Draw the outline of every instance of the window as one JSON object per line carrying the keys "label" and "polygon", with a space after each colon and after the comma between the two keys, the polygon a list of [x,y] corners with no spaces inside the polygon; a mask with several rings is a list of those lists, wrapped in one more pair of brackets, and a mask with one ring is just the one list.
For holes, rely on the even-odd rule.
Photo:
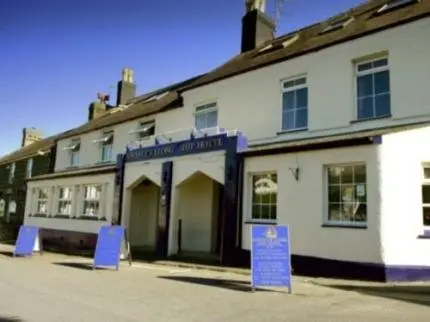
{"label": "window", "polygon": [[5,213],[5,201],[4,199],[0,199],[0,218],[4,217]]}
{"label": "window", "polygon": [[31,158],[32,159],[28,159],[27,162],[26,174],[26,178],[31,178],[32,176],[33,163],[33,159]]}
{"label": "window", "polygon": [[328,196],[328,222],[338,224],[365,225],[367,221],[367,195],[366,172],[366,166],[362,164],[358,165],[338,166],[332,166],[327,168]]}
{"label": "window", "polygon": [[155,133],[155,122],[141,122],[139,125],[138,129],[136,131],[137,140],[140,141],[150,137],[154,135]]}
{"label": "window", "polygon": [[62,187],[59,189],[58,206],[58,214],[65,215],[71,215],[72,209],[72,188],[68,187]]}
{"label": "window", "polygon": [[423,173],[422,194],[422,217],[423,225],[426,226],[430,226],[430,165],[423,168]]}
{"label": "window", "polygon": [[390,78],[387,58],[383,58],[377,60],[361,63],[356,66],[357,98],[357,119],[362,120],[390,116],[391,112],[390,103]]}
{"label": "window", "polygon": [[12,163],[9,167],[9,183],[13,183],[13,182],[15,175],[16,164],[14,163]]}
{"label": "window", "polygon": [[386,12],[406,6],[413,4],[418,2],[420,0],[391,0],[386,4],[381,7],[377,12],[382,14],[382,13]]}
{"label": "window", "polygon": [[251,178],[252,186],[252,202],[251,219],[258,221],[275,221],[277,218],[277,173],[265,173],[263,174],[253,174]]}
{"label": "window", "polygon": [[282,130],[287,131],[307,129],[308,121],[308,90],[306,77],[302,77],[286,81],[283,84],[282,126]]}
{"label": "window", "polygon": [[113,131],[109,132],[104,133],[102,139],[100,140],[101,148],[101,161],[103,162],[107,162],[112,160],[112,156],[113,144],[114,135]]}
{"label": "window", "polygon": [[8,214],[9,216],[13,216],[16,215],[16,202],[14,200],[10,200],[12,201],[9,201],[8,210]]}
{"label": "window", "polygon": [[65,147],[64,150],[69,151],[69,154],[70,166],[77,166],[79,163],[80,142],[80,140],[76,139],[75,139],[70,142],[70,144]]}
{"label": "window", "polygon": [[47,214],[48,208],[48,201],[49,189],[47,188],[39,188],[37,192],[38,193],[37,198],[37,202],[36,207],[37,205],[36,213],[39,214]]}
{"label": "window", "polygon": [[201,130],[205,129],[214,128],[218,126],[218,115],[217,104],[215,103],[210,103],[198,107],[196,108],[195,117],[195,127],[197,130]]}
{"label": "window", "polygon": [[101,185],[88,185],[90,186],[85,186],[84,191],[84,215],[87,216],[98,216],[99,214],[100,203],[101,193]]}

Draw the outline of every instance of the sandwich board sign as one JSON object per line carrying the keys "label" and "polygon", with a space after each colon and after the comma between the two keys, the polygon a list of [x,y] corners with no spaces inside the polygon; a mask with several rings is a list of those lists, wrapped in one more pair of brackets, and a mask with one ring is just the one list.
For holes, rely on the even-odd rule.
{"label": "sandwich board sign", "polygon": [[289,230],[289,226],[261,225],[253,225],[251,228],[251,287],[253,291],[259,287],[287,287],[290,293],[292,292],[291,287],[291,263]]}
{"label": "sandwich board sign", "polygon": [[34,251],[42,252],[42,246],[39,227],[31,226],[21,225],[19,230],[18,237],[15,244],[15,248],[12,256],[31,256]]}
{"label": "sandwich board sign", "polygon": [[126,239],[126,232],[124,227],[119,225],[105,225],[101,227],[98,235],[95,253],[93,261],[93,270],[97,267],[105,267],[114,266],[118,271],[121,258],[122,250],[124,249],[124,245],[126,245],[127,253],[130,266],[131,264],[131,256],[128,242]]}

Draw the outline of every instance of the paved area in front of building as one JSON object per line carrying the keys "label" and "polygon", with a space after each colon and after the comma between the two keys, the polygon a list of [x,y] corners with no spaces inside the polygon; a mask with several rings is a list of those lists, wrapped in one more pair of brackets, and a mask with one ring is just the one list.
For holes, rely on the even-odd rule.
{"label": "paved area in front of building", "polygon": [[283,291],[265,291],[249,292],[249,277],[240,274],[136,263],[130,267],[124,262],[119,271],[109,269],[93,271],[90,266],[92,260],[53,254],[36,255],[32,258],[12,258],[6,254],[4,247],[0,247],[0,291],[0,321],[56,322],[61,321],[149,321],[153,322],[164,321],[250,321],[334,321],[370,321],[430,321],[430,284],[418,283],[389,286],[382,284],[316,279],[294,278],[293,294]]}

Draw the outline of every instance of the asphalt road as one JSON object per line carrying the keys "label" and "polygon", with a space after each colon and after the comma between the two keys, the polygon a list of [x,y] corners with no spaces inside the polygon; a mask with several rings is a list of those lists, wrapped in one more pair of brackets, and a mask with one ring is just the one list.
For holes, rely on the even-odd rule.
{"label": "asphalt road", "polygon": [[369,322],[396,321],[430,321],[430,284],[419,284],[390,287],[376,284],[295,278],[292,296],[285,291],[265,291],[249,292],[248,277],[235,274],[161,266],[137,263],[130,267],[124,263],[119,270],[92,270],[87,267],[88,260],[48,254],[31,258],[12,258],[0,254],[0,321],[64,322],[69,321],[119,321],[123,322],[194,321],[245,321],[249,322],[256,321],[328,321],[332,322],[363,321]]}

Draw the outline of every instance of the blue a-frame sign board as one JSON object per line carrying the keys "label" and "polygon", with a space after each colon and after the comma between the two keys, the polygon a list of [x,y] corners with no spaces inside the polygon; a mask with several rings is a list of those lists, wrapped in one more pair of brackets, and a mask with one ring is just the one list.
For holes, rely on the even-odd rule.
{"label": "blue a-frame sign board", "polygon": [[122,226],[115,226],[105,225],[100,228],[98,236],[96,248],[94,258],[93,264],[93,268],[105,266],[114,266],[119,270],[119,266],[121,254],[121,247],[125,241],[125,228]]}
{"label": "blue a-frame sign board", "polygon": [[37,242],[39,242],[39,246],[40,248],[39,227],[31,226],[21,225],[16,242],[14,251],[13,256],[19,255],[23,256],[28,255],[32,255],[35,248]]}
{"label": "blue a-frame sign board", "polygon": [[251,286],[253,290],[257,287],[287,287],[291,294],[291,260],[290,249],[289,226],[253,225],[251,229],[251,269],[252,277]]}

